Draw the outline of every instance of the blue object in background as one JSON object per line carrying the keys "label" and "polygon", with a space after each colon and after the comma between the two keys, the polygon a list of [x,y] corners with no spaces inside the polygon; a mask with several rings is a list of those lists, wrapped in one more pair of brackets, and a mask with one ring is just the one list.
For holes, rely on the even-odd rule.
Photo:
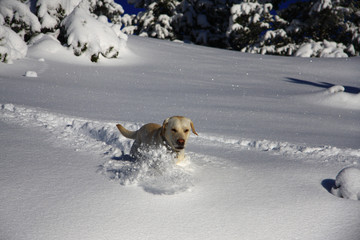
{"label": "blue object in background", "polygon": [[120,4],[123,8],[125,13],[129,14],[129,15],[133,14],[137,14],[139,12],[145,10],[140,8],[135,8],[133,5],[129,4],[128,4],[127,0],[115,0],[116,3]]}

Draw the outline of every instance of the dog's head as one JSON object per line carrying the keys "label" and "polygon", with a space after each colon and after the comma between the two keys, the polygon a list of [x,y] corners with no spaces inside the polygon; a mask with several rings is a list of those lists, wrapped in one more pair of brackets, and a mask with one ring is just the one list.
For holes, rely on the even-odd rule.
{"label": "dog's head", "polygon": [[175,151],[180,151],[184,149],[191,131],[196,135],[198,135],[196,131],[195,130],[193,122],[188,118],[180,116],[174,116],[164,120],[162,128],[162,133],[170,147]]}

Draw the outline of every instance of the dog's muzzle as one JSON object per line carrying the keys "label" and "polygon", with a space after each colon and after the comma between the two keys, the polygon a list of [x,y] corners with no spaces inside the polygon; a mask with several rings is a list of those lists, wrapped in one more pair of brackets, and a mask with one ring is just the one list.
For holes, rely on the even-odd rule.
{"label": "dog's muzzle", "polygon": [[183,139],[178,139],[176,142],[176,147],[174,147],[178,150],[181,150],[185,148],[185,140]]}

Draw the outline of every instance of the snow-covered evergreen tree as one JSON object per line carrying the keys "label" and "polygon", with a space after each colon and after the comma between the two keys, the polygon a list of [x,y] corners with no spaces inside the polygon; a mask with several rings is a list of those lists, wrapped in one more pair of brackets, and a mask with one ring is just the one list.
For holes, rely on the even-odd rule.
{"label": "snow-covered evergreen tree", "polygon": [[236,4],[231,7],[231,15],[227,32],[227,35],[229,39],[230,48],[234,49],[249,52],[247,51],[256,52],[261,51],[261,38],[264,34],[264,41],[268,41],[270,39],[274,39],[278,36],[284,37],[285,34],[282,31],[279,35],[279,31],[272,31],[273,34],[266,34],[266,32],[272,28],[273,17],[270,12],[272,9],[271,3],[261,4],[256,0],[245,0],[239,4]]}
{"label": "snow-covered evergreen tree", "polygon": [[136,30],[137,30],[137,15],[134,14],[130,15],[125,13],[122,17],[121,20],[121,31],[126,34],[129,35],[134,35]]}
{"label": "snow-covered evergreen tree", "polygon": [[27,50],[27,46],[25,42],[30,39],[33,34],[40,32],[41,28],[40,23],[37,18],[30,10],[29,6],[24,3],[20,1],[10,0],[0,0],[0,62],[12,63],[13,60],[25,57]]}
{"label": "snow-covered evergreen tree", "polygon": [[[120,30],[123,23],[121,16],[124,12],[122,6],[114,2],[114,0],[0,0],[0,24],[8,28],[2,28],[1,33],[3,35],[0,40],[0,52],[2,61],[8,61],[11,56],[21,56],[11,49],[11,44],[8,36],[14,36],[9,31],[16,32],[23,40],[25,45],[33,37],[40,39],[38,36],[40,32],[52,35],[60,40],[60,42],[68,46],[73,49],[76,55],[80,55],[85,53],[91,56],[91,61],[97,61],[100,55],[109,58],[117,57],[124,46],[127,36]],[[15,45],[20,47],[20,44]]]}
{"label": "snow-covered evergreen tree", "polygon": [[120,24],[121,22],[121,15],[124,14],[124,10],[123,10],[122,6],[114,2],[114,0],[88,0],[90,3],[90,9],[89,7],[90,12],[96,15],[97,16],[106,16],[112,24]]}
{"label": "snow-covered evergreen tree", "polygon": [[0,24],[0,62],[11,63],[16,59],[24,58],[26,55],[28,48],[26,44],[23,39],[10,28],[6,26]]}
{"label": "snow-covered evergreen tree", "polygon": [[177,13],[176,9],[179,4],[179,0],[169,0],[147,1],[139,0],[137,1],[131,0],[128,2],[134,2],[135,6],[139,6],[146,9],[144,10],[146,11],[140,12],[136,18],[136,27],[134,30],[135,33],[141,36],[157,38],[164,39],[168,39],[175,40],[175,34],[172,25],[173,20]]}
{"label": "snow-covered evergreen tree", "polygon": [[[329,51],[330,46],[336,46],[334,50],[338,50],[344,52],[346,54],[334,54],[337,56],[352,56],[359,55],[360,49],[360,4],[358,1],[350,0],[316,0],[318,1],[304,2],[300,2],[291,5],[287,8],[279,12],[280,16],[289,22],[288,26],[285,30],[294,43],[304,47],[308,42],[307,48],[314,49],[311,54],[305,54],[307,55],[320,57],[322,52],[318,48],[329,49],[324,52]],[[328,44],[332,42],[336,44]]]}
{"label": "snow-covered evergreen tree", "polygon": [[[124,14],[123,8],[113,0],[0,0],[0,23],[2,27],[0,41],[1,60],[10,62],[12,57],[17,58],[22,55],[15,51],[10,52],[11,44],[8,36],[15,36],[11,33],[16,33],[25,44],[33,37],[41,33],[48,34],[58,39],[63,44],[73,49],[76,55],[89,54],[93,61],[97,61],[99,56],[110,57],[118,56],[126,38],[122,31],[127,33],[164,39],[181,40],[209,46],[233,49],[248,52],[266,54],[291,55],[311,57],[335,57],[358,56],[360,52],[360,2],[353,0],[328,0],[298,1],[281,10],[278,9],[280,4],[289,0],[127,0],[131,4],[145,10],[137,15]],[[96,25],[96,34],[90,30]]]}
{"label": "snow-covered evergreen tree", "polygon": [[73,11],[76,6],[82,1],[80,0],[74,0],[70,1],[66,0],[36,0],[36,8],[35,13],[38,17],[41,23],[42,32],[55,32],[59,27],[62,20]]}
{"label": "snow-covered evergreen tree", "polygon": [[108,58],[116,58],[124,46],[124,41],[126,40],[126,36],[120,31],[120,25],[109,23],[107,17],[103,15],[97,16],[91,13],[89,9],[93,10],[92,6],[87,2],[81,2],[61,23],[62,29],[60,35],[65,43],[74,50],[74,54],[77,55],[87,54],[91,57],[91,61],[96,62],[98,61],[100,56]]}
{"label": "snow-covered evergreen tree", "polygon": [[176,23],[175,30],[182,40],[190,41],[198,44],[223,48],[227,47],[226,31],[230,14],[230,10],[229,6],[235,1],[232,0],[182,0],[180,6],[178,15],[176,18]]}
{"label": "snow-covered evergreen tree", "polygon": [[26,41],[30,39],[32,35],[41,31],[41,26],[38,19],[30,10],[29,5],[19,0],[0,0],[0,23],[10,28],[19,35],[22,39]]}

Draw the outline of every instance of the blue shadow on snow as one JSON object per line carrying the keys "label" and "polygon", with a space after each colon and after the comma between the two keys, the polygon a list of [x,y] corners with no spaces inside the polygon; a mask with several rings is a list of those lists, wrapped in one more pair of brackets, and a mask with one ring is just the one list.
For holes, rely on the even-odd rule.
{"label": "blue shadow on snow", "polygon": [[[327,89],[336,85],[337,84],[333,84],[326,82],[320,82],[318,83],[305,80],[298,79],[294,78],[287,78],[287,81],[293,83],[297,84],[308,85],[317,87]],[[344,92],[354,94],[359,94],[360,92],[360,88],[349,86],[344,86],[345,90]]]}

